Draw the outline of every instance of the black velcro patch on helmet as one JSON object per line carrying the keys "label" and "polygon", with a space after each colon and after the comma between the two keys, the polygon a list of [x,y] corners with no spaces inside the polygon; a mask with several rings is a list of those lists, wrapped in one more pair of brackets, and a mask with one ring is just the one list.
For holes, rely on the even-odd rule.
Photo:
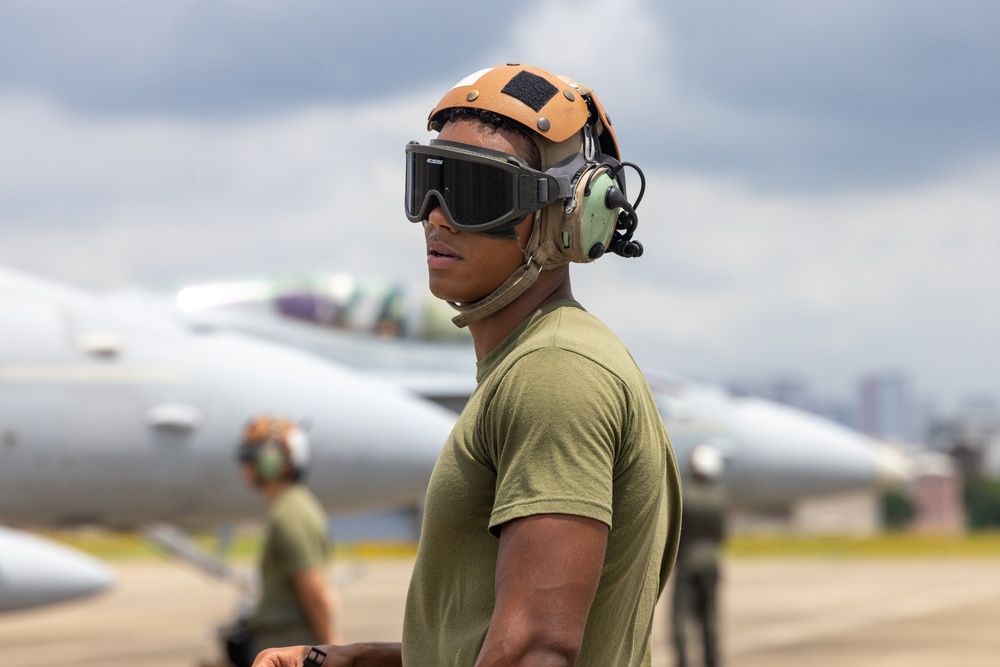
{"label": "black velcro patch on helmet", "polygon": [[515,98],[531,108],[536,112],[540,111],[550,99],[557,94],[558,89],[542,77],[522,70],[505,85],[501,92]]}

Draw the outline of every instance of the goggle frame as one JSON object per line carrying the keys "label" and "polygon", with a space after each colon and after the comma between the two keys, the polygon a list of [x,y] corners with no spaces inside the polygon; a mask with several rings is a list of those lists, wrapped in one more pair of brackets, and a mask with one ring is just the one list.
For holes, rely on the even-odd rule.
{"label": "goggle frame", "polygon": [[[449,225],[460,231],[469,232],[501,232],[511,229],[532,213],[543,209],[561,199],[559,180],[548,173],[532,169],[521,157],[503,152],[434,138],[427,147],[414,141],[405,146],[406,162],[406,186],[404,204],[407,219],[413,222],[424,222],[434,208],[440,207]],[[470,222],[470,215],[455,215],[463,212],[463,206],[455,196],[472,197],[485,194],[485,186],[498,184],[504,187],[493,188],[494,192],[506,191],[490,208],[480,203],[479,210],[495,209],[497,214],[490,214],[490,219],[480,222]],[[482,176],[490,172],[480,169],[487,166],[498,177],[497,182],[470,188],[466,183],[461,189],[444,182],[444,174],[449,168],[457,174],[462,165],[471,165],[465,170],[470,176],[478,171]],[[422,192],[416,192],[417,168],[424,169]],[[439,177],[434,180],[429,176],[431,168],[433,164]],[[466,203],[464,208],[477,208]],[[437,187],[430,187],[432,179]]]}

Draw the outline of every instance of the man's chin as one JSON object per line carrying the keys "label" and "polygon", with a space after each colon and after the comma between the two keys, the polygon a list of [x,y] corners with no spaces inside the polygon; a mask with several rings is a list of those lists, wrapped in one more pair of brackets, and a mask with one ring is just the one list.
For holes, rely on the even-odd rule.
{"label": "man's chin", "polygon": [[430,293],[435,297],[443,301],[461,304],[472,303],[482,298],[473,296],[466,292],[456,289],[452,286],[444,285],[432,279],[429,282]]}

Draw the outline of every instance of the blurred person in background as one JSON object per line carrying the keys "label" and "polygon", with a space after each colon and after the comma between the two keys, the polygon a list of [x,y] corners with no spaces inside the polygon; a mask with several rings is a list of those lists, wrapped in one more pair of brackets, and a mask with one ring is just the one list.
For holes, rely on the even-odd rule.
{"label": "blurred person in background", "polygon": [[721,661],[719,645],[718,598],[721,548],[725,538],[727,502],[725,491],[720,481],[725,462],[720,451],[711,445],[703,444],[694,448],[689,456],[690,477],[683,487],[682,527],[679,548],[675,567],[671,622],[671,627],[677,667],[688,667],[687,632],[689,623],[694,622],[701,631],[703,660],[706,667],[720,667]]}
{"label": "blurred person in background", "polygon": [[266,509],[260,565],[260,597],[247,623],[248,636],[242,649],[229,649],[231,660],[239,667],[249,666],[257,652],[267,648],[292,644],[321,644],[340,640],[336,627],[336,597],[326,586],[326,562],[329,550],[327,517],[318,500],[302,483],[307,469],[309,454],[308,438],[302,428],[288,420],[266,416],[253,419],[245,431],[238,453],[244,481],[263,497]]}

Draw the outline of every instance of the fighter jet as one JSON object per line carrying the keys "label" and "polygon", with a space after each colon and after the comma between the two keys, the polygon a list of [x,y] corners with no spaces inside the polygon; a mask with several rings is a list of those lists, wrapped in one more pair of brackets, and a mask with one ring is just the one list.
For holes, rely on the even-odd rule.
{"label": "fighter jet", "polygon": [[788,508],[801,499],[867,489],[887,488],[903,483],[907,476],[907,465],[896,450],[861,433],[807,412],[771,401],[753,397],[737,397],[718,387],[665,373],[647,371],[646,375],[679,460],[686,461],[691,450],[699,444],[711,444],[721,451],[726,461],[722,480],[732,503],[745,509],[769,512]]}
{"label": "fighter jet", "polygon": [[[211,524],[260,515],[260,501],[240,484],[233,459],[239,435],[250,416],[268,411],[298,418],[309,428],[313,449],[310,484],[328,510],[335,512],[415,505],[421,498],[438,452],[460,408],[475,387],[474,355],[469,342],[435,311],[405,303],[404,292],[383,282],[373,295],[343,276],[320,280],[326,291],[294,281],[280,285],[259,281],[191,287],[178,295],[179,310],[142,292],[95,295],[0,268],[0,521],[41,527],[92,523],[127,528],[164,524]],[[865,488],[900,479],[899,469],[865,436],[796,410],[758,399],[734,398],[719,388],[649,371],[650,384],[680,460],[697,444],[711,441],[727,455],[726,482],[735,503],[769,509],[811,495]],[[0,611],[68,598],[110,585],[109,574],[87,557],[9,532],[0,534]],[[60,572],[42,587],[34,562]]]}
{"label": "fighter jet", "polygon": [[[249,419],[264,412],[295,418],[307,428],[311,444],[309,484],[328,511],[335,512],[412,504],[421,500],[440,446],[454,423],[454,414],[399,387],[297,349],[206,326],[194,326],[140,294],[105,297],[0,268],[0,524],[55,528],[88,523],[130,529],[158,523],[207,525],[260,516],[262,501],[242,485],[235,456],[240,436]],[[107,587],[111,578],[88,558],[18,532],[0,531],[0,611],[66,599]]]}
{"label": "fighter jet", "polygon": [[[454,411],[459,411],[475,387],[475,357],[469,336],[460,334],[450,322],[451,310],[436,310],[440,302],[388,281],[342,274],[317,274],[266,280],[238,281],[188,286],[177,293],[177,304],[194,321],[237,330],[304,349],[408,389]],[[901,484],[906,476],[906,464],[894,450],[861,433],[797,409],[759,398],[737,397],[716,386],[649,369],[646,374],[679,461],[684,463],[693,447],[710,441],[726,455],[725,483],[732,502],[743,509],[771,512],[786,508],[804,498]]]}

